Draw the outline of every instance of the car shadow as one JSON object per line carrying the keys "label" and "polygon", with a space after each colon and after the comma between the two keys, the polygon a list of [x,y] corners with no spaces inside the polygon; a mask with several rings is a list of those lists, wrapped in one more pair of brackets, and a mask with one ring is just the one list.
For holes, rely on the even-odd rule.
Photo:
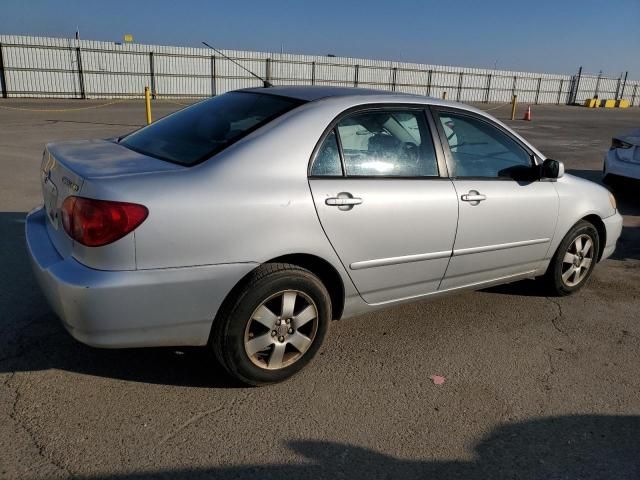
{"label": "car shadow", "polygon": [[0,212],[0,271],[2,275],[0,279],[0,372],[32,371],[52,369],[60,369],[97,376],[147,383],[208,388],[213,387],[232,388],[240,386],[227,376],[206,348],[161,348],[109,350],[92,348],[75,341],[63,328],[58,318],[52,313],[40,291],[30,267],[25,243],[24,226],[25,212]]}
{"label": "car shadow", "polygon": [[498,294],[531,297],[545,297],[549,295],[542,282],[532,279],[524,279],[516,282],[498,285],[481,290],[482,292]]}
{"label": "car shadow", "polygon": [[[302,464],[261,464],[192,469],[159,470],[129,474],[77,477],[87,479],[146,480],[160,478],[183,479],[305,479],[399,479],[446,480],[450,479],[483,480],[519,479],[524,480],[557,479],[612,479],[621,480],[640,478],[640,416],[575,415],[571,416],[548,417],[498,426],[474,446],[475,456],[470,460],[407,460],[365,448],[328,441],[291,441],[286,445],[293,453],[307,461]],[[429,452],[424,450],[423,455],[428,456]]]}

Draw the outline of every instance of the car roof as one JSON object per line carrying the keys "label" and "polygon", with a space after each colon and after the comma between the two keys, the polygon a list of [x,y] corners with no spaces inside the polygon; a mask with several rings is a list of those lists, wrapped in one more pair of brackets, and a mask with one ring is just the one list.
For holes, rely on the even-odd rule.
{"label": "car roof", "polygon": [[370,103],[400,103],[404,102],[447,107],[454,107],[486,115],[483,111],[472,106],[448,100],[422,95],[394,92],[386,90],[381,90],[351,87],[317,86],[301,85],[259,87],[237,90],[240,91],[281,96],[295,99],[305,102],[317,102],[335,99],[339,99],[345,103],[350,103],[354,105]]}
{"label": "car roof", "polygon": [[241,91],[283,96],[304,101],[315,101],[327,98],[358,96],[379,96],[381,95],[403,97],[426,98],[421,96],[405,94],[382,90],[349,87],[315,86],[296,85],[292,86],[279,86],[242,89]]}

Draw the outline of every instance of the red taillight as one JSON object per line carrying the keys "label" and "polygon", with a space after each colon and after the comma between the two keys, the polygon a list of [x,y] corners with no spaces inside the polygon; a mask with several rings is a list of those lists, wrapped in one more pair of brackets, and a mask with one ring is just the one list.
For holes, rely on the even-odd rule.
{"label": "red taillight", "polygon": [[92,199],[74,196],[70,196],[64,202],[62,208],[62,221],[64,229],[70,237],[82,244],[91,247],[103,246],[118,240],[139,226],[148,217],[148,210],[145,206],[137,204]]}

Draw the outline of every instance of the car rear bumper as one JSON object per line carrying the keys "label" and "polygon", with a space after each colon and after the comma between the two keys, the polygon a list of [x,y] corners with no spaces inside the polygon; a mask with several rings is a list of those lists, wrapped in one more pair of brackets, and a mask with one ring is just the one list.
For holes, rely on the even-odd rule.
{"label": "car rear bumper", "polygon": [[610,150],[605,157],[604,164],[604,168],[605,174],[609,174],[640,180],[640,163],[621,161],[617,156],[614,150]]}
{"label": "car rear bumper", "polygon": [[615,250],[617,241],[620,236],[622,228],[623,220],[622,216],[617,211],[615,214],[602,220],[606,229],[606,242],[601,260],[603,260],[611,256]]}
{"label": "car rear bumper", "polygon": [[256,263],[239,263],[164,269],[124,271],[101,271],[86,267],[71,257],[62,258],[53,245],[46,230],[46,217],[43,209],[36,209],[28,215],[26,221],[26,240],[32,267],[38,282],[49,304],[72,336],[81,342],[92,346],[111,348],[159,346],[203,345],[207,343],[213,319],[227,294],[242,277],[256,267]]}

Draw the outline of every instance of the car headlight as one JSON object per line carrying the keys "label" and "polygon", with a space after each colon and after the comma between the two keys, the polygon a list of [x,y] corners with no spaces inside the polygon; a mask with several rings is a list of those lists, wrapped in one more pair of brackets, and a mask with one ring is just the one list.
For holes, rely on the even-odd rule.
{"label": "car headlight", "polygon": [[609,200],[613,209],[616,210],[617,210],[617,204],[616,200],[614,196],[610,191],[609,194]]}

